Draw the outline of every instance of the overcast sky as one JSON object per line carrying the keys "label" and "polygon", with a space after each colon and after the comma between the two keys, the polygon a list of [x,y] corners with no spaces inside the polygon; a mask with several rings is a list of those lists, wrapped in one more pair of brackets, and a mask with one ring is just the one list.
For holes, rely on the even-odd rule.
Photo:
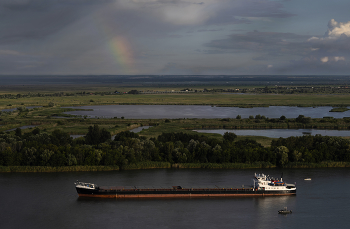
{"label": "overcast sky", "polygon": [[154,75],[181,74],[211,75],[220,74],[274,74],[278,75],[299,74],[350,74],[350,0],[344,0],[125,0],[0,0],[0,74],[111,74],[115,75],[134,74],[150,74]]}

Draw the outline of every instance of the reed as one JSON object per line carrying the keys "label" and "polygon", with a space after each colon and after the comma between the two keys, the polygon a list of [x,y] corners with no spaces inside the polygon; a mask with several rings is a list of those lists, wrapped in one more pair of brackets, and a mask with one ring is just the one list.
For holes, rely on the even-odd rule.
{"label": "reed", "polygon": [[164,168],[171,168],[171,164],[168,162],[161,162],[151,161],[147,161],[145,162],[139,162],[134,164],[130,164],[123,166],[122,170],[128,170],[143,169],[147,169]]}
{"label": "reed", "polygon": [[[171,164],[168,162],[158,162],[149,161],[145,162],[141,162],[124,166],[123,170],[151,169],[167,168],[186,169],[249,169],[258,168],[256,169],[265,168],[276,168],[276,166],[268,162],[242,163],[225,163],[221,164],[217,163],[181,163]],[[20,172],[25,173],[48,172],[73,172],[96,171],[111,171],[120,170],[119,166],[64,166],[60,167],[38,166],[0,166],[0,173]],[[304,168],[350,168],[350,162],[344,162],[326,161],[318,163],[309,163],[301,162],[289,163],[283,167],[286,168],[295,169]]]}
{"label": "reed", "polygon": [[119,166],[64,166],[60,167],[40,166],[0,166],[0,172],[72,172],[93,171],[106,171],[119,170]]}
{"label": "reed", "polygon": [[343,162],[327,161],[323,161],[325,162],[313,163],[306,163],[302,162],[288,163],[288,164],[283,167],[285,168],[339,168],[350,167],[350,162]]}
{"label": "reed", "polygon": [[245,163],[221,163],[223,164],[215,163],[180,163],[174,164],[173,163],[172,168],[177,168],[182,169],[186,168],[187,169],[201,168],[202,169],[241,169],[260,168],[275,168],[276,166],[268,162],[256,162],[251,164]]}

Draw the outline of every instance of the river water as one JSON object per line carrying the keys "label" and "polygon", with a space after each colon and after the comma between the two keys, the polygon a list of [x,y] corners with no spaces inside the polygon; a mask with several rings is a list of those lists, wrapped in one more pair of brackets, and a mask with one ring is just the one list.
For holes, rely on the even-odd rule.
{"label": "river water", "polygon": [[[350,203],[349,195],[350,189],[350,169],[344,168],[330,168],[326,169],[259,169],[236,170],[166,169],[98,172],[45,173],[0,173],[0,191],[1,201],[0,228],[80,228],[84,229],[103,228],[239,228],[348,228],[350,221],[348,214]],[[206,187],[214,185],[225,186],[238,186],[250,184],[251,179],[255,172],[262,172],[278,178],[283,171],[285,181],[291,183],[297,182],[297,196],[269,197],[245,197],[223,198],[185,199],[144,199],[126,200],[79,198],[75,190],[73,183],[77,180],[96,183],[100,185],[123,185],[168,186],[177,185]],[[276,211],[287,207],[294,212],[289,215],[279,215]],[[305,177],[311,177],[312,181],[304,181]]]}
{"label": "river water", "polygon": [[331,130],[309,129],[247,129],[249,130],[243,129],[245,130],[237,129],[234,130],[230,129],[206,129],[202,130],[195,130],[196,132],[203,133],[215,133],[223,135],[223,134],[227,132],[234,133],[239,136],[263,136],[271,138],[287,138],[293,136],[302,136],[306,134],[311,135],[317,135],[317,134],[325,136],[338,136],[343,137],[350,136],[350,131],[348,130]]}
{"label": "river water", "polygon": [[[270,118],[279,118],[283,115],[287,118],[295,118],[302,114],[306,117],[316,118],[331,117],[337,118],[350,117],[350,110],[343,112],[328,112],[333,108],[328,106],[322,107],[297,107],[281,106],[259,107],[250,108],[228,107],[203,106],[195,105],[97,105],[95,106],[83,106],[78,109],[91,109],[93,110],[80,111],[82,110],[76,111],[65,112],[65,114],[86,116],[90,118],[111,118],[115,117],[119,118],[123,117],[129,119],[157,119],[168,118],[172,119],[179,118],[236,118],[238,114],[243,118],[247,118],[251,115],[255,117],[255,115],[261,115]],[[68,107],[72,109],[77,107]]]}

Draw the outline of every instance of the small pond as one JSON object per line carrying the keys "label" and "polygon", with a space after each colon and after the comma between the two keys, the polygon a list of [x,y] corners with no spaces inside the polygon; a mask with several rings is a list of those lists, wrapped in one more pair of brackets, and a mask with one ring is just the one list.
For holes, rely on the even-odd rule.
{"label": "small pond", "polygon": [[[28,126],[23,126],[19,127],[20,129],[24,129],[36,127],[38,125],[26,125]],[[13,128],[15,129],[6,130],[6,132],[13,131],[17,129],[18,128]]]}
{"label": "small pond", "polygon": [[[184,118],[205,118],[209,119],[214,118],[235,118],[239,115],[243,118],[247,118],[250,116],[261,115],[270,118],[278,118],[283,115],[287,118],[295,118],[302,114],[306,117],[316,118],[331,117],[337,118],[350,117],[350,110],[343,112],[329,112],[333,108],[329,106],[317,107],[297,107],[281,106],[259,107],[250,108],[228,107],[205,106],[195,105],[98,105],[96,106],[83,106],[78,108],[81,110],[64,112],[66,114],[83,116],[87,116],[89,118],[112,118],[116,117],[119,118],[123,117],[127,119],[160,119],[167,118],[171,119]],[[78,107],[68,107],[73,109]],[[85,111],[80,109],[87,109]]]}
{"label": "small pond", "polygon": [[[130,131],[130,132],[137,133],[141,132],[143,129],[147,129],[153,126],[141,126],[143,127],[138,127],[131,130]],[[83,137],[86,135],[69,135],[74,139],[81,137]],[[111,138],[113,141],[115,137],[115,136],[114,134]]]}

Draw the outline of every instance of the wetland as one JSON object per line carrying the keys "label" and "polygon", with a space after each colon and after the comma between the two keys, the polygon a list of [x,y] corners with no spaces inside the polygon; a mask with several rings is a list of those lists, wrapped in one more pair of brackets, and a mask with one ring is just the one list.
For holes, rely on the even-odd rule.
{"label": "wetland", "polygon": [[[277,138],[306,137],[302,132],[312,132],[311,136],[320,134],[337,140],[344,139],[346,145],[350,123],[349,103],[350,97],[347,87],[335,84],[310,86],[303,84],[299,86],[258,84],[239,84],[229,83],[224,85],[217,82],[205,81],[205,84],[174,84],[170,83],[162,84],[156,83],[146,84],[84,84],[80,85],[73,83],[64,86],[58,83],[50,85],[5,85],[0,92],[0,131],[7,131],[2,138],[2,153],[8,154],[7,147],[26,156],[33,154],[36,158],[31,165],[42,166],[44,154],[50,159],[53,152],[62,152],[61,156],[54,153],[55,162],[51,164],[46,160],[49,166],[67,166],[71,165],[82,166],[116,166],[140,168],[153,167],[155,162],[170,163],[155,166],[168,167],[175,163],[177,167],[211,167],[222,168],[223,166],[205,164],[210,161],[214,163],[220,162],[211,156],[187,161],[180,155],[188,155],[179,149],[183,149],[178,145],[170,146],[176,142],[169,140],[160,144],[155,140],[164,134],[180,134],[190,135],[192,139],[205,138],[212,154],[216,143],[222,148],[218,152],[223,152],[225,133],[236,133],[233,141],[236,146],[252,143],[265,152],[276,156],[276,148],[284,146],[285,142],[276,142]],[[153,142],[161,154],[145,161],[134,167],[128,151],[119,149],[122,159],[113,159],[119,163],[106,164],[109,146],[112,151],[116,141],[107,136],[116,136],[129,130],[137,132],[138,138],[132,135],[128,137],[138,139],[143,144],[148,141]],[[295,150],[301,153],[301,163],[317,163],[329,166],[344,166],[343,162],[347,162],[347,150],[340,157],[320,157],[331,161],[324,164],[323,159],[315,160],[316,155],[308,156],[308,151],[314,148],[296,149],[289,146],[289,163],[296,159]],[[86,148],[80,157],[59,141],[54,143],[60,150],[34,143],[38,133],[50,139],[44,145],[48,144],[53,139],[66,139],[71,147],[78,151],[81,147]],[[103,132],[106,142],[95,143],[78,136],[88,136],[96,126]],[[281,166],[276,158],[269,158],[269,164],[259,162],[260,159],[254,159],[256,164],[247,166],[268,167]],[[253,161],[232,160],[232,154],[229,163],[244,163],[243,168]],[[163,144],[169,144],[168,149],[175,154],[166,158],[166,148]],[[192,130],[204,131],[208,129],[215,129],[209,133],[197,133]],[[27,151],[21,151],[22,144],[29,141],[31,145],[25,145]],[[242,165],[236,166],[224,165],[228,168],[242,168]],[[191,161],[192,165],[178,164],[181,160],[186,163]],[[10,163],[21,165],[18,158]],[[303,129],[313,131],[301,131],[302,135],[294,131]],[[187,149],[188,141],[181,142]],[[69,139],[71,135],[79,135],[74,139]],[[30,150],[34,145],[37,151]],[[121,145],[131,147],[125,142]],[[74,158],[80,162],[76,164]],[[135,154],[137,148],[133,148]],[[85,171],[86,167],[80,169]]]}

